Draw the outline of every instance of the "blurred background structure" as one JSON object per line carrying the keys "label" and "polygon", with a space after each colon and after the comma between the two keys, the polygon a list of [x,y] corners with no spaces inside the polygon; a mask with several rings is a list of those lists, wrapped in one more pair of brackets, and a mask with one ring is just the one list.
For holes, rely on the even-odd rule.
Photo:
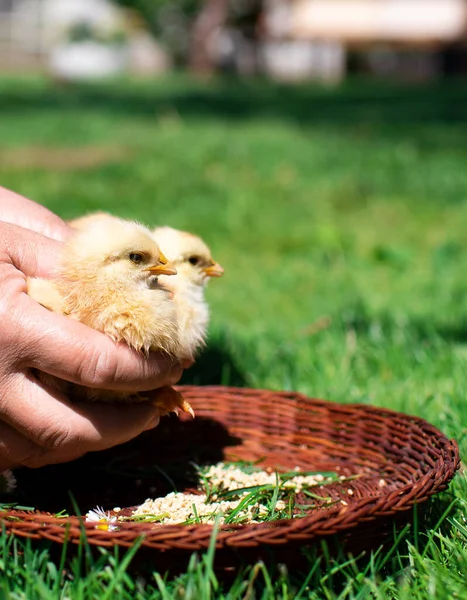
{"label": "blurred background structure", "polygon": [[262,74],[280,80],[319,79],[332,82],[339,81],[350,71],[414,79],[436,78],[446,73],[467,71],[467,0],[0,0],[0,68],[4,70],[45,68],[58,78],[98,77],[126,71],[131,73],[153,75],[169,70],[173,66],[186,66],[197,72],[229,71],[244,75]]}

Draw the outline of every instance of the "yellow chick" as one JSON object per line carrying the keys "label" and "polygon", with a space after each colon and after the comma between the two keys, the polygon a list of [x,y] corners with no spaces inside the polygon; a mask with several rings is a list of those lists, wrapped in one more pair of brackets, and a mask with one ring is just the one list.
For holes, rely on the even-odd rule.
{"label": "yellow chick", "polygon": [[[175,276],[176,270],[161,252],[150,231],[141,225],[106,215],[105,219],[91,219],[80,228],[65,245],[57,275],[54,280],[28,279],[28,294],[47,308],[74,318],[87,325],[108,335],[115,341],[123,341],[140,353],[161,350],[178,357],[181,351],[180,336],[176,306],[171,299],[172,293],[159,283],[159,276]],[[84,388],[56,380],[63,390],[63,385],[72,386],[71,395],[82,399],[106,401],[151,399],[147,394],[125,393]],[[174,389],[177,399],[167,393],[160,412],[180,409],[193,413],[191,408]]]}
{"label": "yellow chick", "polygon": [[103,211],[99,211],[95,212],[89,213],[75,219],[67,221],[68,225],[69,225],[75,229],[82,229],[90,225],[94,221],[101,219],[110,218],[110,219],[115,218],[111,215]]}
{"label": "yellow chick", "polygon": [[196,352],[205,342],[209,317],[209,310],[204,295],[205,286],[211,277],[219,277],[223,275],[224,271],[220,265],[212,259],[211,252],[207,245],[198,237],[190,233],[174,229],[170,227],[157,227],[153,233],[157,243],[177,270],[177,275],[171,277],[163,276],[159,278],[160,283],[174,293],[173,300],[176,306],[178,323],[180,328],[180,352],[179,357],[193,360]]}
{"label": "yellow chick", "polygon": [[27,289],[28,295],[35,299],[39,303],[50,311],[60,314],[64,314],[64,303],[62,297],[58,291],[54,281],[40,278],[27,278]]}
{"label": "yellow chick", "polygon": [[[219,277],[223,275],[224,271],[222,267],[212,259],[211,251],[201,238],[190,233],[169,227],[158,227],[153,231],[156,241],[177,270],[177,275],[169,277],[163,275],[159,280],[162,285],[174,294],[174,299],[177,309],[177,318],[180,331],[180,352],[177,356],[181,359],[193,360],[197,350],[204,345],[206,336],[209,317],[209,309],[204,297],[204,288],[211,277]],[[108,213],[100,211],[88,214],[68,222],[73,227],[79,229],[86,227],[92,222],[113,218]]]}

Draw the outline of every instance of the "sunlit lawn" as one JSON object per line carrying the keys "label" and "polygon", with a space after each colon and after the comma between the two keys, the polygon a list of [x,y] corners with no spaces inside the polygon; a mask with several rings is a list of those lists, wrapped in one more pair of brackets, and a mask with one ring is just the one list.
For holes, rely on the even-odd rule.
{"label": "sunlit lawn", "polygon": [[[207,293],[213,310],[209,352],[188,375],[189,381],[299,390],[318,397],[344,402],[355,401],[390,407],[424,417],[460,442],[465,453],[467,325],[467,84],[456,82],[423,88],[353,82],[338,89],[275,86],[267,83],[223,81],[199,83],[180,77],[152,83],[126,81],[96,86],[58,87],[39,79],[0,80],[0,183],[42,203],[67,218],[99,208],[152,225],[165,223],[202,234],[227,272],[223,280],[213,282]],[[366,557],[357,567],[346,566],[338,578],[326,574],[329,567],[324,562],[312,577],[304,597],[387,597],[404,598],[463,597],[467,533],[462,516],[467,496],[462,474],[450,489],[459,497],[458,510],[442,525],[443,533],[421,531],[417,537],[418,551],[404,541],[382,571]],[[5,547],[1,569],[15,571],[9,582],[19,596],[26,577],[21,561],[42,560],[41,574],[24,597],[53,597],[60,592],[72,598],[102,597],[113,592],[109,570],[89,568],[86,590],[75,581],[63,592],[58,575],[46,570],[47,554],[29,554],[14,565]],[[117,580],[119,597],[163,597],[205,598],[202,586],[209,585],[209,567],[198,566],[177,582]],[[295,597],[304,581],[304,574],[274,575],[269,583],[260,569],[244,578],[256,576],[258,597]],[[211,589],[212,597],[244,597],[248,584],[239,582],[233,588]]]}

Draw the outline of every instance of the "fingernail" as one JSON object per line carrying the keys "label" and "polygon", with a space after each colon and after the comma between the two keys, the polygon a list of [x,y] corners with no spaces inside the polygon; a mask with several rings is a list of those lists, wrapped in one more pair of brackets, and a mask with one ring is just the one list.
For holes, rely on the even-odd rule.
{"label": "fingernail", "polygon": [[145,431],[152,429],[158,426],[160,421],[160,414],[158,413],[150,420],[145,429]]}
{"label": "fingernail", "polygon": [[195,364],[195,361],[193,359],[189,358],[185,359],[184,358],[181,362],[181,365],[183,369],[187,369],[191,367]]}
{"label": "fingernail", "polygon": [[181,378],[183,373],[183,369],[179,363],[177,363],[177,364],[173,366],[169,374],[170,384],[175,385]]}

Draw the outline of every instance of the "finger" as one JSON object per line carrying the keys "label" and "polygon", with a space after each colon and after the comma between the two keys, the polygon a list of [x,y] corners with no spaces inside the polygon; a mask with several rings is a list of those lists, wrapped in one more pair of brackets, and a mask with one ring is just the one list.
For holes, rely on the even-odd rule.
{"label": "finger", "polygon": [[181,365],[183,369],[187,369],[192,367],[195,363],[195,360],[191,358],[181,359]]}
{"label": "finger", "polygon": [[60,391],[43,387],[34,376],[16,375],[5,388],[0,407],[3,421],[41,450],[31,447],[21,460],[24,466],[37,466],[48,463],[53,456],[54,462],[60,462],[78,457],[87,452],[102,450],[128,441],[155,424],[159,410],[147,401],[132,405],[117,406],[105,404],[70,404]]}
{"label": "finger", "polygon": [[146,357],[129,348],[126,344],[113,342],[109,337],[70,318],[52,313],[39,305],[23,293],[15,304],[16,320],[20,323],[27,342],[22,344],[18,358],[24,367],[33,367],[62,379],[86,386],[109,390],[140,391],[150,390],[166,385],[174,385],[181,378],[182,370],[178,362],[163,353],[152,353]]}
{"label": "finger", "polygon": [[61,251],[63,247],[62,243],[39,234],[33,231],[8,223],[1,223],[2,251],[2,257],[4,261],[9,263],[26,276],[37,277],[49,277],[53,275],[59,261]]}
{"label": "finger", "polygon": [[0,471],[11,468],[28,465],[32,461],[40,460],[43,455],[49,451],[39,446],[26,437],[21,434],[12,427],[6,423],[0,421]]}
{"label": "finger", "polygon": [[161,416],[159,411],[158,409],[157,413],[146,426],[145,429],[145,431],[152,429],[158,426],[160,422],[160,416]]}
{"label": "finger", "polygon": [[52,464],[67,462],[74,460],[85,454],[87,452],[78,449],[52,450],[39,446],[18,432],[6,423],[0,422],[0,470],[10,469],[22,467],[36,468]]}
{"label": "finger", "polygon": [[0,186],[0,221],[11,223],[36,232],[53,239],[63,241],[68,238],[72,231],[70,227],[59,217],[44,207],[28,199]]}
{"label": "finger", "polygon": [[[20,466],[26,466],[30,468],[37,468],[48,465],[69,462],[77,459],[87,453],[86,448],[66,447],[60,448],[56,450],[51,450],[35,445],[35,451],[30,453],[22,462]],[[140,433],[154,428],[160,423],[160,415],[156,414],[141,431],[138,430],[137,434],[122,440],[118,444],[128,441]],[[117,444],[112,443],[110,446],[106,445],[102,450]]]}

